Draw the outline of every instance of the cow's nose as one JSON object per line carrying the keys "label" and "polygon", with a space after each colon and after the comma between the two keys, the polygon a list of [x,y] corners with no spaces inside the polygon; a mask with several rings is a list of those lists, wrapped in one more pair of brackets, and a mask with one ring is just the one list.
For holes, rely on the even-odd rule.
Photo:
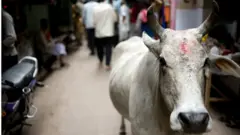
{"label": "cow's nose", "polygon": [[208,113],[194,113],[190,112],[192,113],[179,113],[178,119],[179,117],[180,122],[185,133],[201,133],[206,132],[206,129],[208,125],[209,121],[210,118]]}

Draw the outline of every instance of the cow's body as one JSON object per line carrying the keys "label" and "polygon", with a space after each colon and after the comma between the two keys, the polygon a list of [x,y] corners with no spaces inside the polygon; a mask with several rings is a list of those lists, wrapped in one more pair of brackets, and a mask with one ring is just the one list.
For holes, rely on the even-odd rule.
{"label": "cow's body", "polygon": [[[149,52],[147,48],[144,44],[141,38],[138,38],[135,42],[131,42],[129,45],[129,41],[125,41],[125,42],[118,45],[115,49],[116,52],[122,52],[117,56],[120,56],[115,64],[110,77],[111,78],[110,83],[110,94],[114,105],[121,115],[122,115],[132,123],[132,130],[136,129],[137,130],[142,127],[146,131],[145,135],[159,135],[160,131],[157,124],[155,120],[158,119],[153,113],[154,110],[157,111],[157,108],[153,108],[152,104],[153,100],[152,95],[157,93],[150,93],[154,91],[156,92],[157,86],[149,88],[149,82],[153,80],[157,80],[155,75],[158,71],[157,66],[152,63],[147,63],[157,59]],[[161,118],[161,123],[166,124],[165,118]],[[145,73],[152,73],[152,75],[144,74]],[[157,72],[151,72],[155,70]],[[160,115],[163,117],[165,115]]]}
{"label": "cow's body", "polygon": [[[111,78],[114,79],[110,81],[111,96],[114,96],[113,100],[114,100],[116,104],[120,103],[122,107],[117,107],[118,111],[125,116],[125,118],[129,119],[129,112],[128,110],[129,106],[128,106],[131,83],[127,83],[134,81],[133,77],[136,73],[138,66],[135,65],[138,65],[142,60],[144,55],[147,53],[148,49],[144,46],[142,41],[139,37],[135,39],[130,39],[124,42],[119,44],[115,49],[116,58],[118,58],[115,64],[111,74]],[[112,86],[117,87],[122,90],[120,91],[113,88]],[[115,97],[115,90],[117,90],[116,93],[118,96]],[[130,46],[129,44],[129,40],[130,41],[132,40],[135,42],[130,42]],[[138,48],[138,51],[134,51],[134,49]],[[128,73],[121,73],[126,71],[126,69]],[[139,51],[140,47],[142,51]]]}

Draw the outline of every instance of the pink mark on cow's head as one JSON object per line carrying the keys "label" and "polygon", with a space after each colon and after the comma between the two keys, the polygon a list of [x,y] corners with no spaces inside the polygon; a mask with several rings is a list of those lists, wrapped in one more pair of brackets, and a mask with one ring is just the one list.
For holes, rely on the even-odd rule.
{"label": "pink mark on cow's head", "polygon": [[187,41],[184,41],[180,43],[180,48],[181,52],[183,52],[185,54],[189,53],[190,51],[188,46],[186,42]]}

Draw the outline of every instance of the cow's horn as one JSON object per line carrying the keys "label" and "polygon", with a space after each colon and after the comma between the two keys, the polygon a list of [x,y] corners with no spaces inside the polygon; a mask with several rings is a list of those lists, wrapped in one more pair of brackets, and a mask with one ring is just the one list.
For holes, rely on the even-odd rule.
{"label": "cow's horn", "polygon": [[154,2],[148,9],[147,15],[148,23],[151,28],[154,32],[156,34],[161,38],[159,39],[161,39],[163,31],[164,31],[164,29],[158,22],[154,14],[154,8],[158,8],[156,7],[161,4],[161,2],[160,4],[157,0],[157,2]]}
{"label": "cow's horn", "polygon": [[210,29],[214,26],[219,19],[218,12],[219,14],[219,6],[215,0],[213,0],[213,8],[211,13],[207,18],[197,29],[198,29],[198,33],[202,35],[203,36],[208,33]]}

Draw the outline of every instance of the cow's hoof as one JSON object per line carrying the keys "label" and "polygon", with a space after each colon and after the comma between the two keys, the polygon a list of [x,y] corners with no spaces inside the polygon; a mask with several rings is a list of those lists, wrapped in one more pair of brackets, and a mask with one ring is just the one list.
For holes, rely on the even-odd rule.
{"label": "cow's hoof", "polygon": [[126,132],[120,132],[119,135],[126,135]]}

